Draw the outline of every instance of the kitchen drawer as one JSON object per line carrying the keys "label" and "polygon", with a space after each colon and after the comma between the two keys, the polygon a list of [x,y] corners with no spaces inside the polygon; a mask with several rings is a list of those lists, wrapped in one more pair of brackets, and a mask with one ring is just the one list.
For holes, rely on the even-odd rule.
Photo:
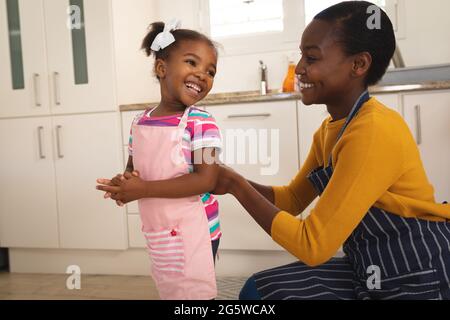
{"label": "kitchen drawer", "polygon": [[284,101],[280,102],[268,102],[206,107],[206,110],[215,118],[222,135],[223,143],[223,151],[221,155],[221,160],[243,174],[249,179],[265,184],[284,184],[291,180],[298,170],[297,116],[296,101]]}

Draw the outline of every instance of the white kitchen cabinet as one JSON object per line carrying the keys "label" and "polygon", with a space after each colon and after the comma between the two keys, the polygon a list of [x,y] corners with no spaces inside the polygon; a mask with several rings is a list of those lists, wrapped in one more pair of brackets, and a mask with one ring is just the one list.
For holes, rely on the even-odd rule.
{"label": "white kitchen cabinet", "polygon": [[103,177],[109,178],[123,169],[122,153],[120,151],[120,131],[119,120],[116,113],[92,114],[21,119],[9,119],[1,120],[1,131],[0,146],[5,156],[1,157],[1,178],[4,182],[0,196],[0,222],[0,233],[1,245],[7,247],[83,249],[126,249],[128,236],[126,227],[127,223],[124,209],[116,206],[115,201],[103,199],[102,192],[95,189],[96,178]]}
{"label": "white kitchen cabinet", "polygon": [[[1,74],[0,117],[12,117],[55,114],[68,114],[84,112],[109,111],[115,110],[114,75],[110,0],[44,0],[0,0],[0,60]],[[77,28],[78,21],[81,28]],[[8,22],[13,23],[12,27]]]}
{"label": "white kitchen cabinet", "polygon": [[55,138],[56,152],[55,157],[56,179],[58,194],[58,205],[61,248],[109,249],[123,249],[127,248],[126,216],[123,208],[119,207],[111,199],[103,200],[103,193],[95,189],[96,179],[100,177],[109,178],[123,170],[122,154],[119,149],[120,143],[120,131],[119,120],[116,113],[102,113],[72,116],[62,116],[54,117]]}
{"label": "white kitchen cabinet", "polygon": [[[282,102],[268,102],[205,107],[207,111],[213,115],[222,133],[224,150],[221,156],[222,160],[247,178],[256,182],[267,185],[284,185],[293,178],[298,169],[298,146],[297,142],[296,101],[284,101]],[[219,205],[219,213],[223,235],[221,242],[221,248],[226,249],[270,250],[284,250],[276,244],[250,216],[234,197],[226,195],[218,197]]]}
{"label": "white kitchen cabinet", "polygon": [[[0,71],[0,117],[11,117],[23,115],[41,115],[49,113],[49,101],[47,71],[47,61],[45,51],[45,37],[43,4],[43,0],[23,1],[18,1],[17,6],[11,4],[8,15],[6,0],[0,0]],[[8,22],[13,25],[8,27]]]}
{"label": "white kitchen cabinet", "polygon": [[416,139],[423,163],[428,177],[435,190],[436,202],[450,201],[450,96],[450,91],[429,91],[431,92],[412,93],[403,95],[403,105],[404,117]]}
{"label": "white kitchen cabinet", "polygon": [[52,130],[51,119],[47,118],[34,118],[7,120],[0,120],[0,147],[2,155],[0,159],[0,177],[1,181],[0,202],[0,247],[54,248],[59,248],[57,204],[52,142]]}

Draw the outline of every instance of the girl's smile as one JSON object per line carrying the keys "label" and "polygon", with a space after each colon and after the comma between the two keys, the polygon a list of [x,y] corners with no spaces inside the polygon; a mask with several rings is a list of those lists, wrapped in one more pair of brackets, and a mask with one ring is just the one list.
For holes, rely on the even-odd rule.
{"label": "girl's smile", "polygon": [[160,61],[156,68],[161,81],[162,98],[161,103],[167,111],[171,110],[176,111],[184,110],[185,107],[193,105],[204,98],[208,94],[212,87],[216,71],[217,57],[216,50],[207,43],[203,41],[196,41],[182,40],[176,49],[172,51],[168,59],[164,61]]}

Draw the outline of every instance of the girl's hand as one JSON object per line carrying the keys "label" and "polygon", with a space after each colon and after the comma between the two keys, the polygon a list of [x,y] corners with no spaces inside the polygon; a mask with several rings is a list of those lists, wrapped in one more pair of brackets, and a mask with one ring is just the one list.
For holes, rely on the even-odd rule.
{"label": "girl's hand", "polygon": [[223,195],[229,193],[233,193],[233,187],[239,179],[243,179],[244,178],[235,171],[229,167],[223,164],[220,164],[219,174],[218,177],[216,187],[210,192],[213,194],[219,195]]}
{"label": "girl's hand", "polygon": [[[126,175],[118,174],[110,180],[108,179],[97,179],[97,183],[104,185],[111,186],[120,186],[122,182],[123,181],[130,178],[132,176],[139,177],[139,173],[136,169],[130,175],[126,173],[124,174]],[[112,197],[112,193],[110,192],[105,192],[104,197],[105,199],[110,198]],[[124,203],[119,200],[116,200],[116,204],[119,206],[123,207]]]}

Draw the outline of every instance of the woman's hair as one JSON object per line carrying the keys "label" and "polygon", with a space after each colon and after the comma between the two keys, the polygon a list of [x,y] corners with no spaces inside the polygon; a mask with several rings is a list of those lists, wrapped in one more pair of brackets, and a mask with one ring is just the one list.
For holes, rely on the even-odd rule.
{"label": "woman's hair", "polygon": [[167,60],[171,52],[183,41],[203,41],[207,44],[211,46],[215,51],[216,55],[218,55],[218,51],[216,45],[213,41],[203,34],[193,30],[187,29],[178,29],[170,31],[175,38],[175,42],[174,42],[165,48],[158,51],[152,51],[151,46],[156,37],[159,33],[163,32],[165,26],[164,22],[153,22],[148,28],[148,32],[142,42],[141,49],[144,50],[147,56],[153,55],[155,59]]}
{"label": "woman's hair", "polygon": [[[332,6],[317,14],[314,19],[326,21],[335,24],[336,28],[335,34],[338,42],[342,45],[343,49],[346,54],[351,55],[363,52],[369,52],[372,58],[372,62],[365,81],[367,86],[376,84],[384,75],[389,65],[394,53],[396,46],[395,37],[392,24],[386,13],[378,7],[379,10],[374,13],[367,9],[375,4],[365,1],[345,1]],[[376,25],[377,19],[369,20],[373,14],[380,13],[379,21],[379,25]],[[370,21],[375,22],[372,27]]]}

